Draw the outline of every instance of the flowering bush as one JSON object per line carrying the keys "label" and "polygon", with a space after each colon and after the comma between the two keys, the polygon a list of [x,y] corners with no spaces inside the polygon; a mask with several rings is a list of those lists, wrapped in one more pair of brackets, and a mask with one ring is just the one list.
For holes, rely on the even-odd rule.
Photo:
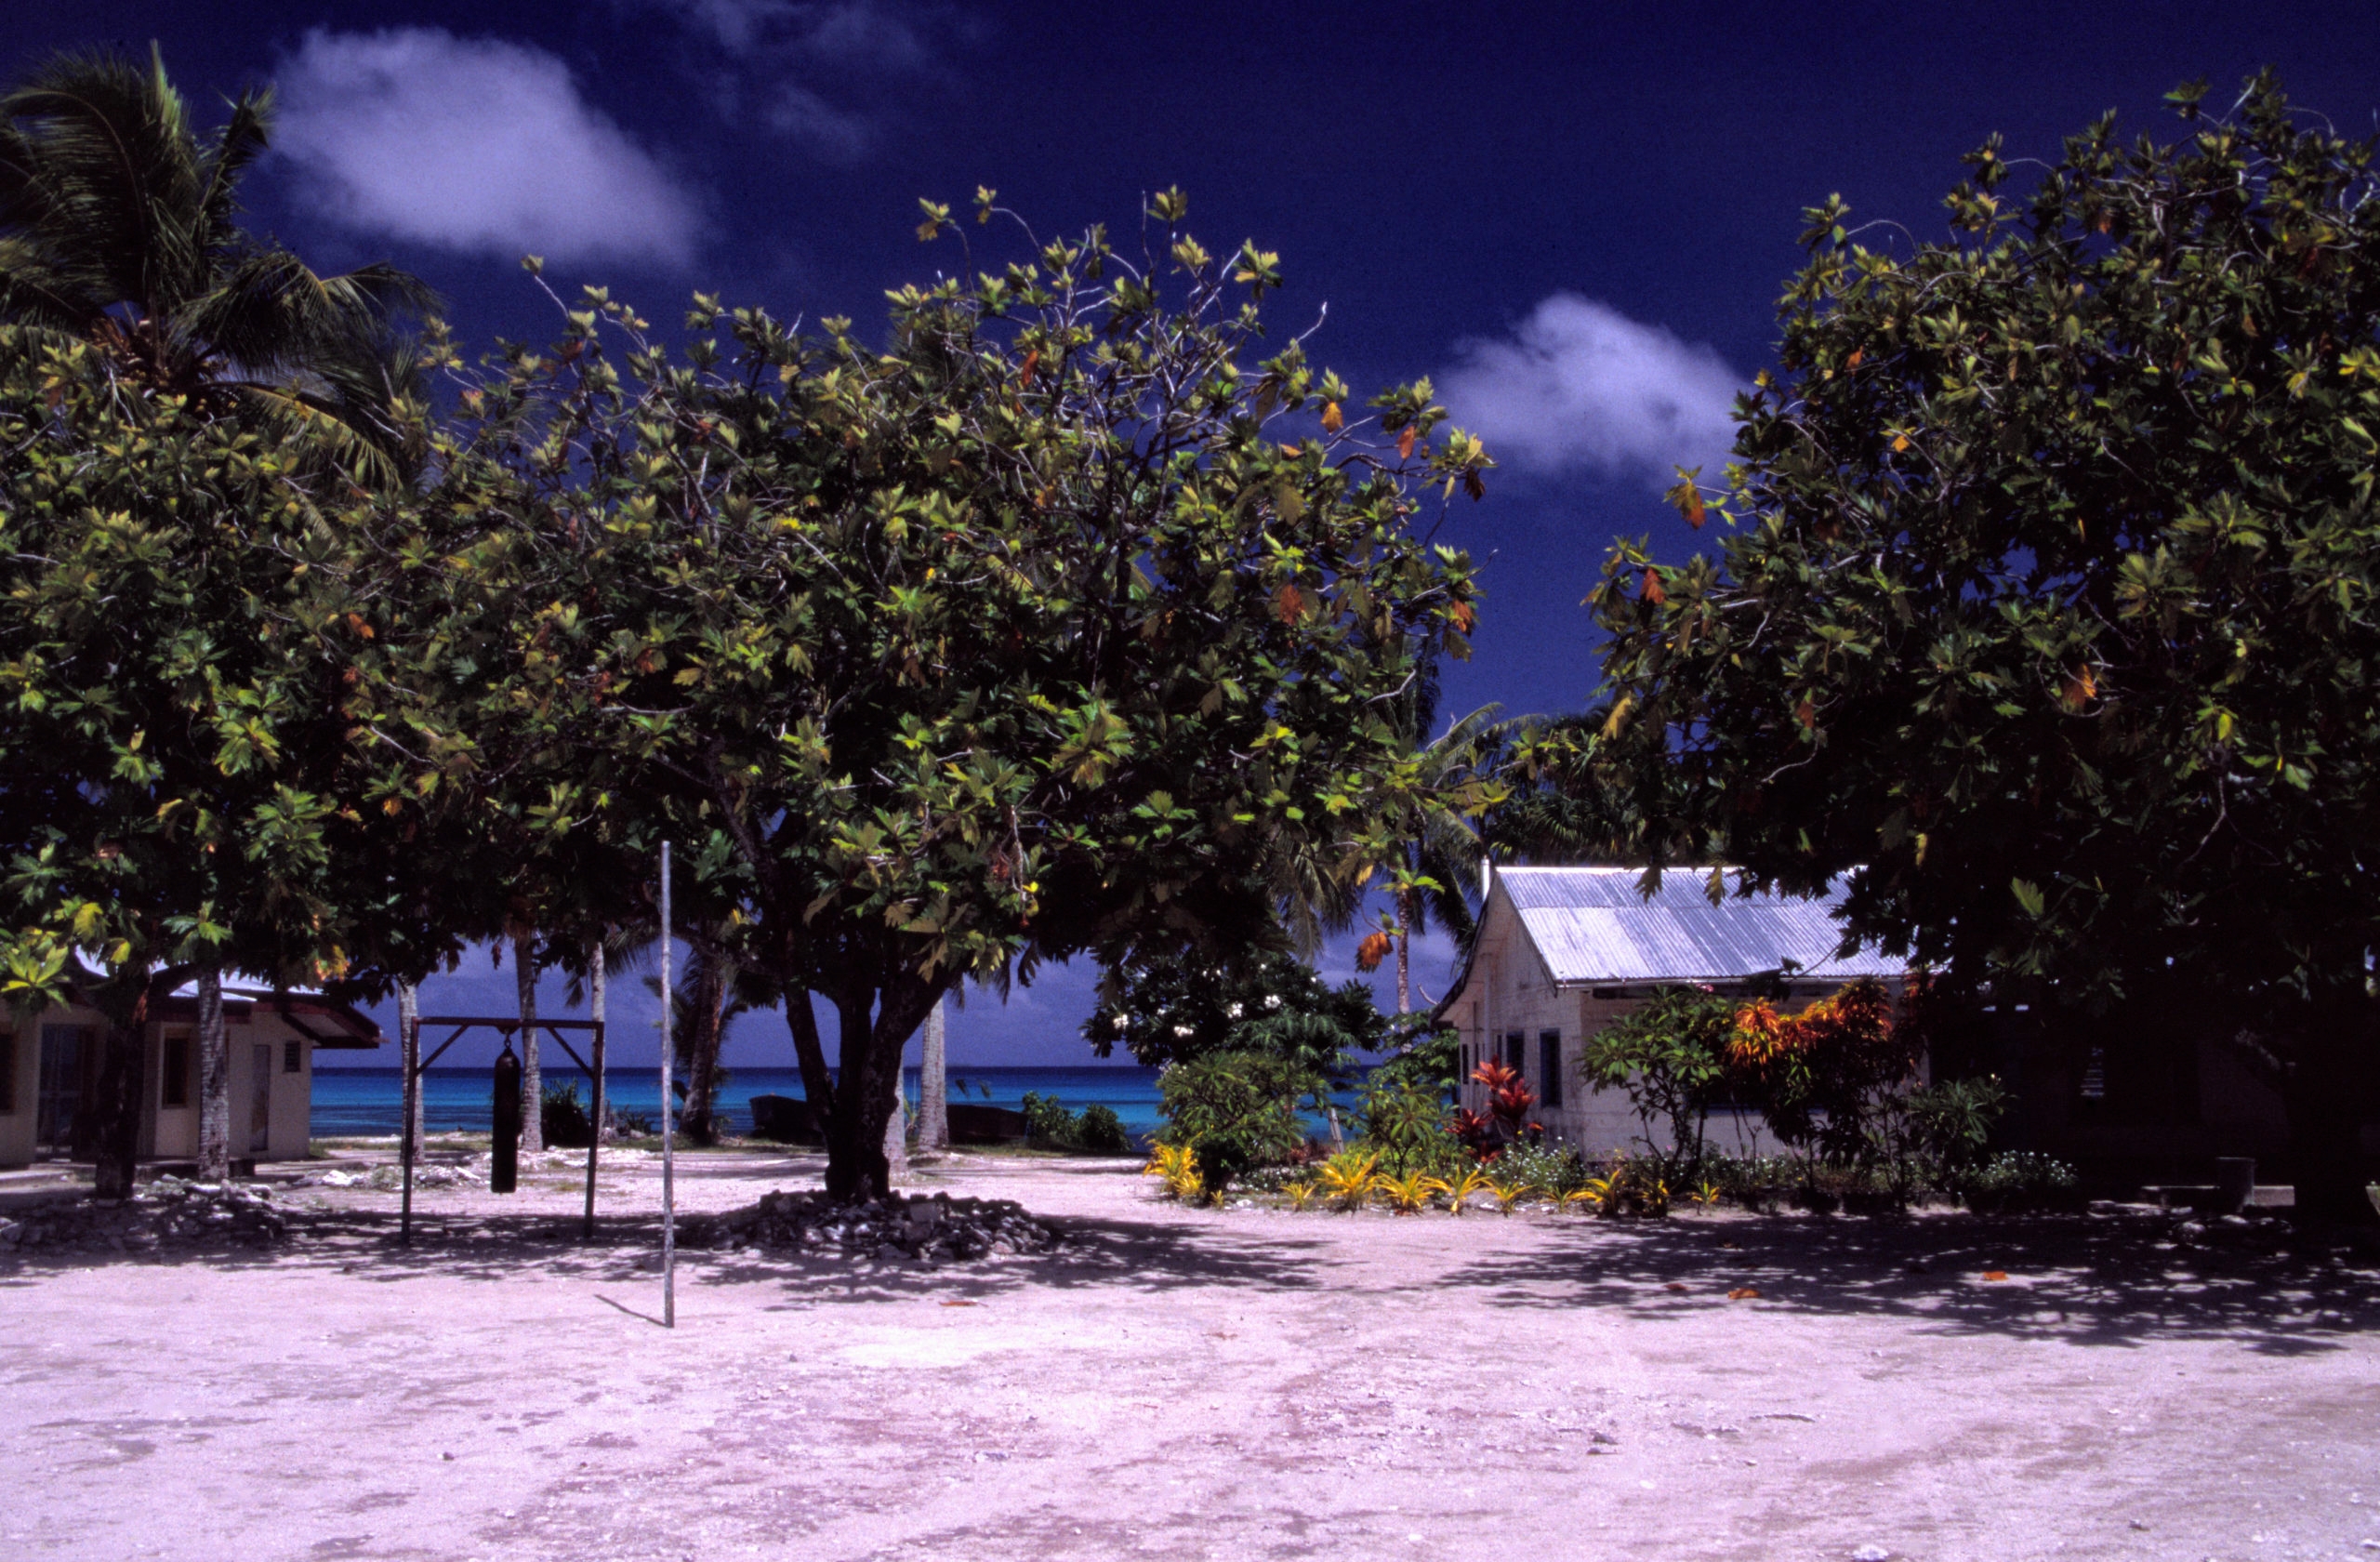
{"label": "flowering bush", "polygon": [[1955,1080],[1919,1086],[1934,998],[1930,984],[1922,973],[1911,974],[1898,1016],[1883,984],[1865,978],[1792,1016],[1780,1016],[1765,999],[1739,1009],[1726,1050],[1729,1079],[1739,1098],[1760,1107],[1778,1139],[1821,1165],[1857,1172],[1884,1203],[1901,1205],[1922,1186],[1950,1187],[1983,1146],[2007,1096],[1995,1079]]}
{"label": "flowering bush", "polygon": [[1097,1056],[1111,1056],[1118,1042],[1142,1064],[1155,1066],[1223,1051],[1270,1051],[1324,1071],[1335,1066],[1341,1052],[1376,1049],[1388,1026],[1362,983],[1326,986],[1311,968],[1284,952],[1253,955],[1237,969],[1188,957],[1149,956],[1109,973],[1103,984],[1103,1002],[1082,1027]]}

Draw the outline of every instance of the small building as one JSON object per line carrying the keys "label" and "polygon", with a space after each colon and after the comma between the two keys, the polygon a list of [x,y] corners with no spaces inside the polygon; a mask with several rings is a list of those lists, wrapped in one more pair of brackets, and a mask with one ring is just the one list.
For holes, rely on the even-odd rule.
{"label": "small building", "polygon": [[[309,1154],[313,1057],[318,1049],[371,1049],[384,1039],[376,1023],[354,1008],[302,988],[277,992],[268,984],[226,977],[222,1002],[229,1042],[231,1155],[237,1159],[297,1159]],[[92,1106],[108,1021],[95,1009],[71,1005],[25,1019],[0,1013],[0,1167],[92,1158]],[[192,984],[157,1004],[144,1029],[144,1092],[138,1153],[143,1159],[191,1160],[197,1157],[199,1092],[195,986]]]}
{"label": "small building", "polygon": [[[1842,933],[1832,913],[1844,891],[1818,898],[1738,894],[1732,878],[1725,899],[1710,900],[1705,870],[1672,870],[1648,900],[1638,867],[1492,867],[1472,955],[1436,1013],[1461,1038],[1463,1106],[1484,1111],[1487,1091],[1468,1078],[1480,1062],[1493,1058],[1517,1069],[1540,1099],[1534,1114],[1552,1136],[1595,1154],[1627,1146],[1645,1133],[1624,1092],[1583,1088],[1579,1070],[1582,1041],[1668,986],[1695,985],[1749,997],[1786,987],[1782,1009],[1804,1007],[1859,977],[1877,977],[1897,994],[1905,980],[1904,963],[1868,950],[1846,958],[1836,953]],[[1712,1144],[1731,1151],[1752,1149],[1758,1114],[1721,1112],[1710,1123]]]}
{"label": "small building", "polygon": [[[1487,1092],[1467,1076],[1490,1057],[1517,1068],[1540,1099],[1534,1114],[1552,1135],[1593,1155],[1629,1146],[1646,1134],[1624,1092],[1583,1089],[1579,1070],[1582,1041],[1668,985],[1692,984],[1749,997],[1785,991],[1778,1006],[1789,1012],[1829,995],[1857,977],[1875,977],[1897,995],[1907,979],[1903,963],[1871,950],[1839,956],[1841,886],[1817,899],[1734,893],[1712,904],[1703,870],[1673,870],[1648,900],[1638,867],[1493,867],[1473,954],[1436,1013],[1461,1036],[1464,1107],[1484,1111]],[[2196,1014],[2146,1002],[2099,1017],[1985,1003],[1980,1011],[1992,1070],[2010,1093],[1993,1145],[2051,1154],[2111,1189],[2159,1180],[2204,1181],[2216,1157],[2255,1158],[2268,1181],[2289,1175],[2287,1121],[2275,1068],[2249,1043]],[[1710,1143],[1731,1153],[1778,1149],[1755,1112],[1713,1112]],[[2380,1165],[2380,1119],[2365,1125],[2362,1152]]]}

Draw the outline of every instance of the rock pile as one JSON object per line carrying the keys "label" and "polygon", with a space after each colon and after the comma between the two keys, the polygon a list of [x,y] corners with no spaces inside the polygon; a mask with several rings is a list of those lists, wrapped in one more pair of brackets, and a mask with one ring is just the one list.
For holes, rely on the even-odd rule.
{"label": "rock pile", "polygon": [[687,1246],[789,1248],[815,1255],[846,1259],[960,1261],[1045,1252],[1059,1245],[1060,1235],[1012,1201],[951,1198],[948,1194],[892,1198],[853,1205],[833,1203],[823,1193],[774,1191],[753,1206],[721,1216],[688,1221],[680,1238]]}
{"label": "rock pile", "polygon": [[11,1218],[0,1217],[0,1252],[139,1252],[170,1245],[219,1244],[264,1247],[286,1237],[286,1219],[269,1188],[255,1184],[194,1182],[168,1175],[140,1187],[131,1198],[116,1202],[80,1198],[37,1206]]}

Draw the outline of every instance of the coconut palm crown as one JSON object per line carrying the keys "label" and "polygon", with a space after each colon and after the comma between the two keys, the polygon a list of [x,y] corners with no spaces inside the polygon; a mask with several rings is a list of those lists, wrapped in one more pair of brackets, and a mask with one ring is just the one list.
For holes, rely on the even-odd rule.
{"label": "coconut palm crown", "polygon": [[409,464],[398,409],[414,386],[412,355],[390,326],[392,311],[432,301],[422,282],[385,263],[323,277],[279,244],[255,237],[240,225],[239,183],[268,148],[271,120],[271,89],[244,91],[219,132],[202,141],[155,49],[146,67],[114,52],[58,54],[0,97],[0,323],[71,335],[101,346],[126,378],[158,392],[192,398],[211,412],[245,414],[307,434],[322,456],[367,481],[390,481]]}

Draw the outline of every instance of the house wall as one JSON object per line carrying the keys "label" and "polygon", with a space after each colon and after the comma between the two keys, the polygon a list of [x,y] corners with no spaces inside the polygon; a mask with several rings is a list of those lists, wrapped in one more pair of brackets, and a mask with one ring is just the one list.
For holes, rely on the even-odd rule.
{"label": "house wall", "polygon": [[[1647,1145],[1666,1151],[1671,1139],[1666,1123],[1644,1124],[1625,1089],[1594,1090],[1579,1074],[1584,1041],[1649,999],[1655,989],[1647,986],[1557,986],[1500,886],[1483,912],[1481,936],[1469,982],[1446,1016],[1461,1037],[1469,1062],[1458,1101],[1472,1111],[1485,1111],[1488,1092],[1467,1077],[1483,1056],[1503,1060],[1511,1035],[1522,1037],[1522,1075],[1540,1099],[1534,1115],[1551,1136],[1594,1157]],[[1706,1142],[1715,1150],[1737,1155],[1775,1152],[1779,1146],[1757,1111],[1714,1111],[1706,1127]],[[1836,988],[1836,984],[1796,983],[1779,1010],[1795,1013]],[[1558,1047],[1561,1105],[1549,1105],[1543,1042],[1552,1032]]]}
{"label": "house wall", "polygon": [[[311,1076],[314,1046],[281,1015],[244,1005],[227,1005],[232,1158],[277,1160],[305,1158],[310,1149]],[[147,1026],[140,1155],[147,1158],[191,1159],[197,1154],[199,1088],[195,1026],[186,1021],[166,1021]],[[95,1010],[73,1008],[48,1011],[33,1020],[14,1022],[14,1110],[0,1109],[0,1167],[26,1165],[33,1159],[41,1029],[46,1025],[78,1025],[103,1038],[106,1021]],[[169,1106],[164,1068],[166,1035],[178,1031],[191,1036],[184,1105]],[[257,1047],[268,1048],[266,1145],[260,1150],[251,1148]],[[296,1042],[296,1072],[288,1072],[288,1046]]]}

